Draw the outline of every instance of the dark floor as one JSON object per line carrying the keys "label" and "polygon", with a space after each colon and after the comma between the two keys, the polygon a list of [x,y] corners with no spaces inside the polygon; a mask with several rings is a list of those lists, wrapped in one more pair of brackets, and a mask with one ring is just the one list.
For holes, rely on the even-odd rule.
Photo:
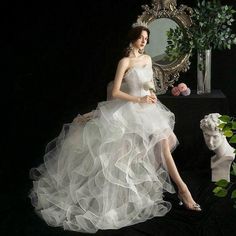
{"label": "dark floor", "polygon": [[[195,199],[202,205],[202,212],[194,212],[186,209],[182,206],[179,207],[176,195],[165,196],[173,205],[172,209],[166,216],[158,218],[154,218],[142,223],[116,230],[109,230],[99,231],[94,235],[109,236],[130,236],[140,236],[144,235],[149,236],[171,236],[175,235],[192,236],[210,236],[212,235],[217,236],[236,235],[235,225],[236,215],[236,211],[232,206],[231,200],[224,198],[220,198],[214,197],[212,191],[214,184],[209,181],[209,173],[206,171],[197,172],[186,172],[182,173],[183,178],[189,186]],[[32,183],[27,177],[25,173],[11,173],[15,178],[8,176],[4,176],[1,172],[1,180],[5,183],[4,190],[1,194],[1,235],[16,235],[29,236],[33,235],[38,236],[68,235],[87,235],[81,233],[66,231],[60,228],[54,228],[49,226],[35,214],[28,197],[27,196]],[[4,182],[9,179],[12,181]]]}
{"label": "dark floor", "polygon": [[[54,228],[49,226],[35,214],[28,195],[33,183],[29,178],[29,169],[41,163],[45,145],[57,134],[62,124],[73,119],[79,110],[82,113],[89,111],[95,107],[95,103],[88,108],[87,104],[83,107],[59,107],[52,112],[50,110],[50,106],[44,106],[39,104],[33,105],[29,103],[23,110],[19,103],[18,120],[19,126],[12,126],[8,132],[9,136],[8,145],[2,145],[3,150],[9,155],[0,159],[0,184],[1,188],[0,199],[1,204],[0,211],[0,236],[6,236],[10,235],[23,236],[86,235],[81,233],[66,231],[60,228]],[[186,209],[182,206],[178,206],[178,201],[176,195],[170,195],[166,196],[167,200],[171,201],[173,206],[170,212],[165,216],[160,218],[156,217],[145,222],[117,230],[109,230],[99,231],[94,235],[109,236],[179,236],[236,236],[236,209],[234,209],[232,201],[228,198],[218,198],[213,195],[212,190],[215,186],[210,180],[210,175],[209,168],[202,168],[198,165],[193,169],[186,167],[194,166],[197,153],[189,153],[184,159],[180,154],[187,151],[181,149],[181,145],[174,153],[178,167],[181,171],[181,175],[189,187],[195,200],[202,206],[202,212],[194,212]],[[16,143],[13,148],[11,143],[12,137],[16,137]],[[209,160],[210,156],[202,156],[201,159]],[[206,166],[209,161],[198,161]],[[185,164],[186,168],[182,168],[181,164]],[[180,159],[188,163],[181,162]],[[178,160],[178,155],[181,156]]]}

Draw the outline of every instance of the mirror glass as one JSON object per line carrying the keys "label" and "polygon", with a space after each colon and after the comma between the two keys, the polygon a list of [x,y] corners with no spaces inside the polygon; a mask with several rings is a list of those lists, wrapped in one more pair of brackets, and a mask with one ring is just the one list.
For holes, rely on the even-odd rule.
{"label": "mirror glass", "polygon": [[156,19],[149,23],[150,35],[149,44],[147,44],[145,50],[147,54],[151,56],[153,61],[160,65],[167,65],[173,62],[174,61],[170,61],[167,59],[165,51],[168,44],[167,43],[167,33],[171,28],[174,29],[177,27],[179,27],[177,23],[173,20],[168,18],[158,18],[160,19]]}

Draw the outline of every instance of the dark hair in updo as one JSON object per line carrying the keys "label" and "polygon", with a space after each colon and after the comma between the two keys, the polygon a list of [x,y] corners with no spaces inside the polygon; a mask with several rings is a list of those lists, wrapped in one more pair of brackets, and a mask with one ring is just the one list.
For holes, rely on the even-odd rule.
{"label": "dark hair in updo", "polygon": [[131,28],[131,29],[128,33],[128,38],[127,36],[128,42],[128,46],[124,49],[123,54],[124,57],[128,57],[131,50],[130,46],[129,45],[130,43],[134,43],[137,39],[138,40],[141,35],[142,31],[146,31],[148,35],[147,44],[149,43],[150,30],[146,27],[142,26],[137,26],[133,28]]}

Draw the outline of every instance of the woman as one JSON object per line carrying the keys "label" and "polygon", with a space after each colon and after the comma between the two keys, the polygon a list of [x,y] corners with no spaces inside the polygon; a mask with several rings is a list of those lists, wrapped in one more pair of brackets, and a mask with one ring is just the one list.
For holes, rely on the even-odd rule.
{"label": "woman", "polygon": [[[175,190],[169,177],[170,176],[178,188],[178,195],[188,209],[200,211],[200,207],[193,199],[186,185],[180,177],[170,152],[177,146],[177,140],[173,132],[174,122],[174,115],[163,105],[157,99],[154,93],[145,86],[153,81],[152,61],[148,55],[143,54],[144,47],[148,43],[149,35],[149,29],[141,25],[135,25],[129,33],[130,46],[125,52],[125,56],[119,61],[112,91],[112,100],[100,102],[95,110],[87,115],[77,117],[71,124],[64,125],[63,129],[59,136],[47,146],[44,163],[40,167],[31,170],[31,175],[35,180],[30,196],[37,213],[51,226],[62,226],[68,230],[94,233],[99,229],[116,229],[141,222],[156,216],[164,216],[171,208],[171,203],[162,199],[165,192],[174,193]],[[128,92],[120,91],[122,80],[126,81]]]}

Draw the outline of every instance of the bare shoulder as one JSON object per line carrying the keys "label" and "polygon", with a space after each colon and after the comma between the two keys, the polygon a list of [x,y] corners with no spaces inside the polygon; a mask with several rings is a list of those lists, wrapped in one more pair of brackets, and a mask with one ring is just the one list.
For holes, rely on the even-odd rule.
{"label": "bare shoulder", "polygon": [[118,63],[118,67],[116,68],[120,71],[121,71],[125,72],[130,66],[130,58],[126,57],[122,58]]}
{"label": "bare shoulder", "polygon": [[119,64],[118,62],[119,67],[128,67],[130,63],[130,58],[126,57],[122,57],[124,58],[120,59]]}

